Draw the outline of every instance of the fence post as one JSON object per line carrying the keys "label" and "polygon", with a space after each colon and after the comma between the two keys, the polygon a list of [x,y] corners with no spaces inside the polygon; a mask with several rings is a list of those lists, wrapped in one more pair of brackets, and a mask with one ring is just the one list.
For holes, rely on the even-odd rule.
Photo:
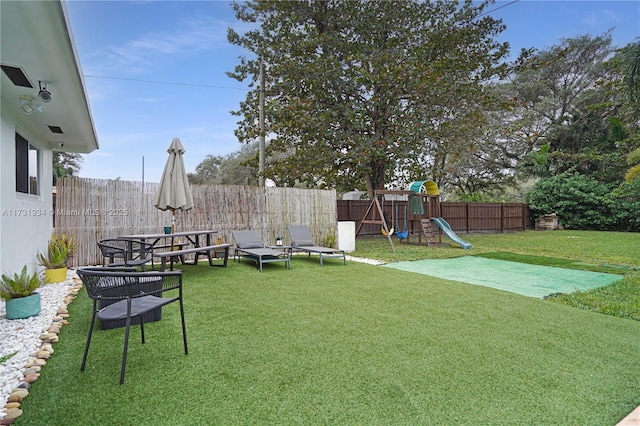
{"label": "fence post", "polygon": [[465,223],[466,221],[466,233],[469,233],[470,231],[470,223],[469,218],[470,214],[469,207],[469,203],[465,203],[465,209],[466,215],[465,213],[466,218]]}

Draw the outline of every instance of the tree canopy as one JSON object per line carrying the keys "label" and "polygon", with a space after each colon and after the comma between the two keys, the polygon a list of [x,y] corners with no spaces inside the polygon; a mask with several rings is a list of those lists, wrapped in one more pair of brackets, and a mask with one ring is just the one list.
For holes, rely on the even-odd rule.
{"label": "tree canopy", "polygon": [[257,155],[258,148],[257,143],[253,142],[242,146],[240,150],[231,153],[225,156],[218,156],[208,155],[196,168],[194,173],[188,173],[188,179],[191,184],[214,184],[257,185],[258,181],[257,169],[255,160]]}
{"label": "tree canopy", "polygon": [[52,168],[53,172],[53,185],[56,185],[57,179],[61,177],[67,177],[76,176],[81,168],[81,164],[83,161],[81,154],[69,152],[53,152],[53,164]]}
{"label": "tree canopy", "polygon": [[[389,2],[385,1],[311,1],[255,1],[234,4],[237,18],[243,22],[256,23],[258,27],[243,34],[228,30],[230,43],[246,48],[253,55],[240,58],[240,63],[229,75],[239,80],[251,78],[256,82],[260,59],[266,64],[265,109],[269,138],[267,175],[280,183],[291,185],[298,181],[314,186],[329,186],[342,191],[365,185],[369,192],[382,188],[388,180],[408,181],[425,178],[441,181],[463,154],[474,148],[468,143],[473,135],[482,133],[487,107],[497,105],[499,98],[487,82],[505,76],[508,70],[503,61],[509,46],[496,40],[505,27],[501,22],[483,13],[490,2],[477,3],[446,0]],[[253,141],[259,134],[257,119],[259,87],[254,87],[236,113],[241,117],[236,134],[242,142]]]}

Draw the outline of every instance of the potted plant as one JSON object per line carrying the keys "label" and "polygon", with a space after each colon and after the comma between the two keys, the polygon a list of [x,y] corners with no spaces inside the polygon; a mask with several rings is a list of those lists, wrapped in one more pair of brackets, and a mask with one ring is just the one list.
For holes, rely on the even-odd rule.
{"label": "potted plant", "polygon": [[[223,248],[218,250],[214,250],[214,254],[215,258],[222,259],[224,259],[227,254],[227,249]],[[223,236],[216,238],[214,244],[217,245],[225,244],[226,242],[225,238],[226,237]]]}
{"label": "potted plant", "polygon": [[2,274],[2,280],[0,283],[0,298],[5,299],[6,309],[6,319],[20,319],[38,315],[41,309],[40,294],[34,291],[42,284],[35,271],[32,275],[28,274],[26,264],[22,270],[21,274],[14,273],[12,277],[8,275]]}
{"label": "potted plant", "polygon": [[66,233],[58,237],[53,233],[48,245],[47,255],[40,253],[38,257],[40,264],[45,267],[45,282],[50,283],[66,281],[67,275],[67,259],[77,250],[77,242],[73,236],[67,237]]}

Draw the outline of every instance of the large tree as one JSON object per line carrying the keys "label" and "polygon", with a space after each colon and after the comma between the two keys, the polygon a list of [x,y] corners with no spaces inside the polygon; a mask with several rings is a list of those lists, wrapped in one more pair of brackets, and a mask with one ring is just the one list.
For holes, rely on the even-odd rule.
{"label": "large tree", "polygon": [[258,185],[258,179],[256,161],[258,150],[257,143],[254,142],[249,144],[243,145],[240,149],[225,156],[218,156],[208,155],[201,163],[196,166],[195,173],[188,173],[188,179],[190,183],[195,184]]}
{"label": "large tree", "polygon": [[519,59],[520,64],[506,89],[514,100],[514,119],[507,121],[511,127],[511,147],[515,152],[534,151],[546,143],[550,145],[550,152],[561,151],[567,154],[575,154],[585,149],[610,149],[606,141],[606,134],[609,127],[608,118],[615,115],[618,105],[615,101],[616,91],[611,82],[620,78],[614,67],[607,65],[607,60],[612,55],[611,34],[608,32],[595,38],[587,35],[562,40],[559,44],[538,52],[524,51]]}
{"label": "large tree", "polygon": [[[507,69],[501,62],[508,50],[508,45],[497,42],[495,37],[505,28],[502,23],[483,13],[490,2],[477,3],[446,0],[428,1],[373,1],[335,0],[323,1],[305,0],[301,1],[263,1],[234,4],[238,20],[259,24],[257,28],[241,35],[229,29],[228,40],[252,52],[252,57],[243,57],[231,76],[240,80],[247,78],[257,79],[260,58],[264,60],[266,71],[265,85],[267,130],[271,139],[267,150],[273,156],[266,173],[282,183],[292,184],[297,181],[348,190],[365,185],[370,193],[398,175],[410,179],[427,177],[441,179],[447,173],[448,165],[469,147],[467,137],[483,125],[483,110],[496,100],[485,83],[493,78],[503,76]],[[237,113],[242,118],[236,133],[242,142],[252,141],[260,134],[257,126],[259,87],[254,87]]]}
{"label": "large tree", "polygon": [[621,50],[621,65],[623,76],[623,89],[628,103],[633,113],[633,117],[637,120],[640,116],[640,40],[638,40],[633,43],[631,43]]}
{"label": "large tree", "polygon": [[81,154],[69,152],[53,152],[53,164],[52,168],[53,172],[53,185],[56,185],[58,178],[76,176],[80,170],[83,159]]}

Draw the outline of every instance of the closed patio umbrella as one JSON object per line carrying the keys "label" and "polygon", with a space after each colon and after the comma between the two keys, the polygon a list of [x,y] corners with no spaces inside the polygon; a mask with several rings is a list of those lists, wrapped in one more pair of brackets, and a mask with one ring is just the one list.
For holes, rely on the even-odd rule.
{"label": "closed patio umbrella", "polygon": [[175,210],[187,211],[193,207],[193,200],[188,180],[186,175],[183,158],[184,150],[179,138],[174,138],[168,150],[169,156],[161,179],[159,192],[158,192],[154,206],[163,211],[172,210],[172,232],[175,232]]}

